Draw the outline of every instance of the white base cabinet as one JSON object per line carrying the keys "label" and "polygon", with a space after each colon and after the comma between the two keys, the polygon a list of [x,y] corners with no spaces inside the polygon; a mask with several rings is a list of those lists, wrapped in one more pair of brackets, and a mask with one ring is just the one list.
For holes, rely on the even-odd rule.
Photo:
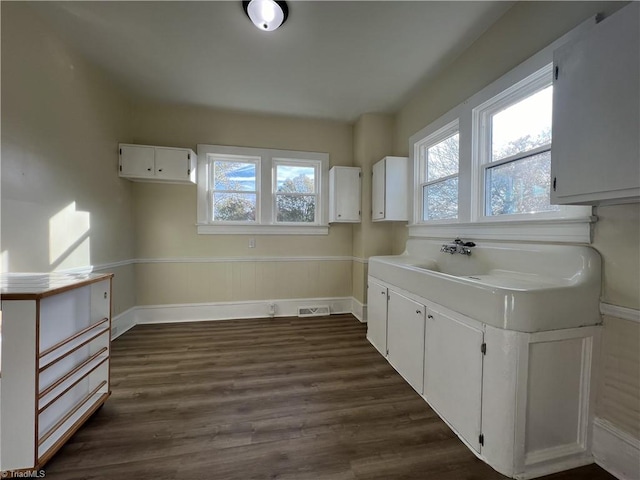
{"label": "white base cabinet", "polygon": [[[368,319],[375,321],[369,328],[371,332],[382,332],[386,322],[388,361],[429,404],[476,455],[499,472],[512,478],[523,479],[534,478],[592,463],[591,445],[595,378],[601,327],[597,326],[529,333],[506,330],[490,326],[440,306],[431,299],[421,298],[374,277],[369,277]],[[371,342],[381,334],[367,334]]]}
{"label": "white base cabinet", "polygon": [[387,287],[369,279],[368,284],[367,334],[367,339],[383,356],[387,357],[387,305],[388,297]]}
{"label": "white base cabinet", "polygon": [[196,180],[197,155],[190,149],[126,144],[119,144],[119,176],[134,181],[194,184]]}
{"label": "white base cabinet", "polygon": [[389,362],[418,393],[422,393],[423,387],[423,367],[425,306],[390,289],[388,297],[387,316],[387,358]]}
{"label": "white base cabinet", "polygon": [[41,468],[70,437],[110,396],[109,370],[111,327],[111,275],[8,274],[0,277],[2,284],[2,351],[0,405],[0,471]]}

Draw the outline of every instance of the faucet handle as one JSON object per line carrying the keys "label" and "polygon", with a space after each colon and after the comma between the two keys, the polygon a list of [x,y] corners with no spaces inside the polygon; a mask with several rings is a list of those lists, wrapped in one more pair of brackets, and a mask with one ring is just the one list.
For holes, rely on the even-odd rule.
{"label": "faucet handle", "polygon": [[473,242],[466,242],[462,244],[464,245],[462,246],[469,247],[474,247],[477,245]]}

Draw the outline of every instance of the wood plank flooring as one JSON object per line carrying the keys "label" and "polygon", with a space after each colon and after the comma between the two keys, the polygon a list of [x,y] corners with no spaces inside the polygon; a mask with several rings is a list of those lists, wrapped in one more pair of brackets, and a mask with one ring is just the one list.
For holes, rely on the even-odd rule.
{"label": "wood plank flooring", "polygon": [[[328,317],[243,320],[136,326],[113,342],[112,396],[45,467],[47,480],[105,479],[212,480],[342,480],[367,479],[492,480],[505,478],[477,459],[365,339],[366,327],[349,314]],[[614,480],[605,471],[594,465],[544,478],[558,480]]]}

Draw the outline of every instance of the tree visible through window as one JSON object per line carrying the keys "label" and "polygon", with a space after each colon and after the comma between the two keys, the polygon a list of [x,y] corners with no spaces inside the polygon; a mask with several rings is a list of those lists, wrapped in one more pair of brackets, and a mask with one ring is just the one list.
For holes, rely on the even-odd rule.
{"label": "tree visible through window", "polygon": [[276,211],[276,221],[287,223],[316,223],[316,216],[317,188],[316,183],[318,166],[314,165],[303,165],[276,163],[276,189],[275,193]]}
{"label": "tree visible through window", "polygon": [[458,182],[459,160],[459,136],[456,123],[455,127],[448,127],[444,133],[437,133],[430,138],[426,139],[420,147],[421,165],[421,179],[420,186],[422,190],[422,221],[456,219],[458,215]]}
{"label": "tree visible through window", "polygon": [[213,221],[252,222],[256,222],[257,193],[256,184],[257,162],[250,162],[223,160],[216,160],[212,162],[213,188],[212,193]]}
{"label": "tree visible through window", "polygon": [[550,205],[550,160],[552,105],[552,85],[546,87],[524,98],[522,97],[490,116],[491,134],[490,162],[485,169],[485,214],[489,216],[540,212],[558,210],[560,206]]}

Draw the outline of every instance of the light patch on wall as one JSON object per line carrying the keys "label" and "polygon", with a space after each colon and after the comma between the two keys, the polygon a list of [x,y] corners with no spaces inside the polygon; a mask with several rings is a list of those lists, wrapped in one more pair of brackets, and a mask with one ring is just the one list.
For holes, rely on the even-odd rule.
{"label": "light patch on wall", "polygon": [[72,202],[50,218],[49,223],[49,259],[51,270],[60,270],[90,265],[90,213],[76,210],[76,202]]}
{"label": "light patch on wall", "polygon": [[9,271],[9,250],[5,250],[0,253],[0,273],[10,272]]}

